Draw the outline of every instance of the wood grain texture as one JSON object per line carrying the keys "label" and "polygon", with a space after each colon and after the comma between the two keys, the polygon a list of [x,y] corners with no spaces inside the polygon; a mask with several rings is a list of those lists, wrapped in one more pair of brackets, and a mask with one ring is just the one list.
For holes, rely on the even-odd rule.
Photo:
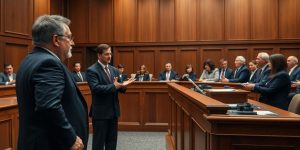
{"label": "wood grain texture", "polygon": [[299,28],[300,24],[300,10],[298,9],[300,6],[300,1],[298,0],[279,0],[279,38],[282,39],[292,39],[299,38],[300,36],[300,32]]}

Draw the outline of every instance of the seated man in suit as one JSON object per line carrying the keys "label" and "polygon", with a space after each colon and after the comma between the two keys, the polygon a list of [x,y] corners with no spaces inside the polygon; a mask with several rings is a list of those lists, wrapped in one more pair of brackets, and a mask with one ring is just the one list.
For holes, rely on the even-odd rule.
{"label": "seated man in suit", "polygon": [[269,77],[271,71],[269,65],[268,66],[269,60],[269,54],[265,52],[262,52],[258,53],[258,54],[256,58],[257,65],[260,70],[260,73],[257,80],[257,83],[261,82],[263,83],[267,81]]}
{"label": "seated man in suit", "polygon": [[75,81],[78,82],[84,82],[86,81],[86,77],[85,72],[81,72],[81,64],[79,62],[75,62],[73,66],[74,66],[74,70],[72,74]]}
{"label": "seated man in suit", "polygon": [[165,70],[160,73],[159,76],[159,80],[161,81],[165,81],[163,80],[167,81],[178,80],[178,76],[176,72],[172,70],[172,66],[171,63],[166,63],[165,66]]}
{"label": "seated man in suit", "polygon": [[300,75],[300,69],[297,64],[298,64],[298,60],[297,57],[293,56],[290,56],[287,58],[287,62],[290,79],[292,82],[300,79],[298,78],[297,77],[299,73]]}
{"label": "seated man in suit", "polygon": [[248,82],[251,83],[257,83],[258,77],[259,79],[260,69],[257,68],[257,64],[256,60],[253,60],[249,62],[250,77]]}
{"label": "seated man in suit", "polygon": [[225,59],[220,59],[220,63],[219,74],[219,80],[223,79],[221,78],[224,77],[228,79],[231,79],[233,71],[232,69],[228,68],[228,61]]}
{"label": "seated man in suit", "polygon": [[235,69],[233,77],[232,79],[228,79],[224,77],[222,78],[222,82],[228,82],[243,83],[247,82],[249,78],[249,71],[245,64],[246,60],[243,56],[237,56],[235,60],[236,71]]}
{"label": "seated man in suit", "polygon": [[0,85],[11,85],[15,84],[16,75],[17,74],[13,73],[13,68],[12,64],[4,64],[4,73],[0,73]]}
{"label": "seated man in suit", "polygon": [[124,83],[123,82],[128,80],[127,74],[124,73],[124,66],[121,64],[120,63],[117,67],[118,69],[119,75],[118,79],[120,83]]}
{"label": "seated man in suit", "polygon": [[136,80],[134,81],[150,81],[149,72],[148,73],[147,69],[145,65],[141,65],[140,68],[139,72],[138,70],[136,75],[135,78]]}

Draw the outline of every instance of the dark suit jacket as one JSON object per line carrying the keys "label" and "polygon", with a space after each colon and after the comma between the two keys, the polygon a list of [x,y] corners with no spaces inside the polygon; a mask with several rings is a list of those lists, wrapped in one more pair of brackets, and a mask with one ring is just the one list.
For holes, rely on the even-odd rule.
{"label": "dark suit jacket", "polygon": [[271,74],[271,69],[269,67],[268,65],[261,73],[261,68],[260,70],[260,74],[257,76],[259,76],[257,80],[257,83],[263,82],[261,83],[266,83],[266,82],[269,78],[270,72]]}
{"label": "dark suit jacket", "polygon": [[31,53],[25,57],[20,66],[16,80],[16,89],[19,111],[19,133],[18,148],[19,150],[38,149],[48,150],[49,149],[56,150],[69,149],[74,143],[78,135],[86,146],[88,139],[88,121],[87,106],[85,101],[75,82],[71,76],[69,71],[61,61],[47,51],[36,46]]}
{"label": "dark suit jacket", "polygon": [[250,74],[248,69],[244,64],[236,73],[235,78],[233,74],[232,76],[232,79],[229,79],[229,82],[244,83],[248,81],[249,79]]}
{"label": "dark suit jacket", "polygon": [[128,78],[127,74],[119,74],[119,78],[118,78],[121,84],[122,83],[125,81],[127,81]]}
{"label": "dark suit jacket", "polygon": [[[178,76],[176,72],[172,70],[171,69],[170,80],[178,80]],[[166,71],[164,71],[160,73],[159,76],[159,80],[161,81],[162,80],[166,80]]]}
{"label": "dark suit jacket", "polygon": [[[120,88],[122,89],[117,90],[114,85],[109,79],[106,73],[102,67],[97,61],[96,63],[91,66],[87,69],[86,75],[88,84],[90,88],[92,95],[92,100],[91,111],[90,113],[93,119],[110,119],[121,116],[120,115],[120,110],[119,105],[118,92],[125,92],[125,89]],[[108,68],[112,77],[112,79],[119,76],[118,70],[114,67],[110,65],[109,64]]]}
{"label": "dark suit jacket", "polygon": [[251,74],[251,72],[249,76],[249,81],[247,82],[253,83],[257,83],[258,81],[261,70],[259,69],[258,68],[250,80]]}
{"label": "dark suit jacket", "polygon": [[[225,73],[225,78],[230,79],[233,77],[233,70],[229,68],[226,68]],[[219,79],[221,79],[221,74],[222,68],[219,68]]]}
{"label": "dark suit jacket", "polygon": [[260,83],[255,85],[254,90],[256,92],[257,92],[261,93],[260,100],[261,102],[277,107],[282,109],[287,110],[289,103],[288,99],[288,95],[290,91],[291,84],[289,76],[287,72],[285,71],[281,71],[269,78],[269,80],[265,83]]}
{"label": "dark suit jacket", "polygon": [[[0,85],[5,85],[7,81],[8,83],[9,81],[8,75],[4,73],[0,73]],[[17,79],[16,78],[16,74],[14,72],[13,74],[13,80]]]}
{"label": "dark suit jacket", "polygon": [[[196,81],[196,73],[193,72],[189,74],[189,78],[193,81]],[[186,77],[182,77],[181,76],[180,81],[188,81],[188,78]]]}
{"label": "dark suit jacket", "polygon": [[[142,82],[143,81],[150,81],[150,79],[149,74],[144,74]],[[140,74],[136,74],[135,78],[136,80],[134,81],[139,81],[139,79],[141,75]]]}
{"label": "dark suit jacket", "polygon": [[290,76],[290,80],[293,81],[299,80],[298,76],[300,73],[300,68],[298,65],[292,72]]}
{"label": "dark suit jacket", "polygon": [[77,72],[73,71],[72,74],[73,77],[76,82],[81,82],[85,82],[86,81],[86,77],[85,72],[80,72],[82,76],[83,80],[84,81],[82,81],[78,75],[77,76]]}

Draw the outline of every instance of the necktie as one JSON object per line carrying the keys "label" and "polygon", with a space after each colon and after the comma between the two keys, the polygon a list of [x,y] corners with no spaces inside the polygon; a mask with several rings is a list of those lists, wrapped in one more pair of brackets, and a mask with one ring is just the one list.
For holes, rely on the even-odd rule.
{"label": "necktie", "polygon": [[110,81],[113,82],[112,79],[111,75],[106,65],[105,67],[105,71]]}
{"label": "necktie", "polygon": [[170,77],[170,73],[168,71],[166,74],[166,80],[169,81]]}
{"label": "necktie", "polygon": [[79,77],[81,81],[82,82],[83,82],[83,78],[80,72],[77,73],[77,74]]}
{"label": "necktie", "polygon": [[223,76],[224,78],[224,71],[226,70],[223,69],[222,68],[221,73],[220,80]]}
{"label": "necktie", "polygon": [[234,78],[236,78],[236,75],[239,69],[236,69],[235,73],[234,74]]}

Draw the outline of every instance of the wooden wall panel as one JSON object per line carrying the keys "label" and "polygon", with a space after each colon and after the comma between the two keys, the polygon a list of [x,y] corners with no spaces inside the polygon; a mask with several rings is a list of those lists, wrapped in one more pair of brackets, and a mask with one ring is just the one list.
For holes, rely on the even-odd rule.
{"label": "wooden wall panel", "polygon": [[279,0],[279,38],[282,39],[295,39],[300,37],[300,32],[299,28],[300,24],[300,11],[299,9],[300,5],[300,1],[298,0]]}
{"label": "wooden wall panel", "polygon": [[225,3],[225,38],[226,40],[243,39],[250,39],[250,8],[251,8],[249,4],[250,4],[250,0],[226,0]]}
{"label": "wooden wall panel", "polygon": [[252,38],[255,39],[274,39],[278,38],[278,0],[252,0]]}
{"label": "wooden wall panel", "polygon": [[66,7],[65,9],[66,5],[66,0],[59,1],[51,0],[50,1],[50,14],[58,14],[67,16],[66,15]]}
{"label": "wooden wall panel", "polygon": [[5,58],[4,59],[4,63],[11,63],[14,67],[14,72],[17,72],[18,69],[20,64],[23,59],[28,53],[28,45],[17,44],[13,43],[6,43],[4,51]]}
{"label": "wooden wall panel", "polygon": [[155,76],[156,77],[158,77],[159,73],[160,72],[164,70],[165,68],[165,64],[169,62],[170,63],[171,63],[174,70],[177,70],[176,61],[176,51],[174,50],[161,50],[159,54],[159,68],[160,66],[159,70]]}
{"label": "wooden wall panel", "polygon": [[300,59],[299,55],[300,57],[300,48],[287,48],[283,47],[281,48],[280,49],[280,53],[284,55],[285,55],[286,58],[290,56],[295,56],[299,58],[297,59]]}
{"label": "wooden wall panel", "polygon": [[13,147],[12,128],[13,124],[12,122],[12,118],[8,118],[11,116],[0,116],[0,130],[1,134],[0,143],[0,149],[12,148]]}
{"label": "wooden wall panel", "polygon": [[[125,96],[124,94],[119,94],[120,99],[119,104],[120,102],[120,108],[121,114],[119,119],[119,123],[120,122],[124,124],[129,123],[134,123],[139,124],[141,123],[141,119],[140,119],[139,115],[135,115],[140,113],[141,110],[137,109],[140,108],[140,104],[139,93],[137,92],[127,92]],[[126,99],[125,97],[126,96]]]}
{"label": "wooden wall panel", "polygon": [[143,65],[143,64],[148,68],[146,69],[150,72],[149,73],[153,74],[155,71],[155,51],[153,50],[139,50],[138,56],[138,60],[136,64],[136,68],[134,68],[134,70],[135,72],[139,70],[141,65]]}
{"label": "wooden wall panel", "polygon": [[81,71],[84,71],[85,69],[85,61],[84,63],[85,57],[85,53],[84,48],[73,48],[72,51],[72,56],[73,57],[69,58],[67,62],[68,62],[67,65],[69,69],[69,70],[73,71],[74,70],[74,66],[73,66],[75,62],[79,62],[80,63],[82,68],[81,67]]}
{"label": "wooden wall panel", "polygon": [[162,93],[160,94],[152,92],[146,92],[145,96],[145,100],[144,105],[146,106],[144,112],[144,121],[147,126],[147,124],[164,123],[168,123],[170,114],[170,103],[168,95],[168,93]]}
{"label": "wooden wall panel", "polygon": [[257,47],[253,48],[252,52],[254,53],[252,54],[251,58],[256,59],[256,58],[258,54],[258,53],[263,52],[265,52],[269,54],[270,55],[274,53],[273,51],[275,50],[271,47],[266,47],[268,46],[264,47]]}
{"label": "wooden wall panel", "polygon": [[129,78],[130,76],[130,74],[135,72],[136,69],[134,61],[134,51],[132,50],[121,50],[118,52],[118,56],[116,58],[117,63],[114,65],[123,64],[124,68],[124,73],[125,71],[128,75]]}
{"label": "wooden wall panel", "polygon": [[191,124],[191,120],[189,115],[185,112],[183,116],[183,140],[184,140],[183,144],[184,146],[184,150],[191,150],[192,148],[192,134],[191,136],[192,131],[191,126],[192,126]]}
{"label": "wooden wall panel", "polygon": [[197,11],[197,39],[200,40],[223,40],[224,38],[224,1],[216,0],[200,0],[199,2],[198,0]]}
{"label": "wooden wall panel", "polygon": [[153,42],[157,41],[158,33],[158,25],[159,0],[138,0],[138,24],[137,22],[138,28],[137,26],[138,40],[140,42]]}
{"label": "wooden wall panel", "polygon": [[200,125],[197,124],[197,123],[193,121],[192,126],[193,130],[192,130],[194,134],[193,133],[192,141],[193,145],[193,149],[198,150],[203,150],[207,149],[206,144],[208,141],[208,139],[206,137],[206,133],[202,128],[201,130]]}
{"label": "wooden wall panel", "polygon": [[179,75],[181,75],[185,74],[185,68],[187,64],[191,64],[193,67],[195,72],[198,73],[197,68],[198,68],[197,65],[198,67],[197,60],[197,48],[182,48],[179,53],[180,57],[179,56],[180,60],[181,61],[175,61],[177,62],[177,66],[178,66],[176,70]]}
{"label": "wooden wall panel", "polygon": [[50,0],[34,0],[34,20],[38,17],[42,15],[49,14],[50,14]]}
{"label": "wooden wall panel", "polygon": [[71,31],[74,37],[75,37],[74,42],[75,40],[75,44],[78,43],[86,43],[88,42],[89,32],[88,28],[89,24],[89,16],[88,18],[89,13],[88,9],[89,3],[89,1],[83,0],[70,0],[68,4],[69,10],[69,18],[72,22],[70,26]]}
{"label": "wooden wall panel", "polygon": [[32,0],[21,0],[23,1],[15,0],[4,0],[2,4],[3,4],[4,12],[3,21],[4,25],[3,29],[5,33],[6,34],[10,34],[16,36],[22,36],[29,37],[31,33],[31,27],[33,20],[33,7]]}
{"label": "wooden wall panel", "polygon": [[174,41],[175,39],[175,27],[174,18],[175,10],[174,5],[175,7],[175,1],[173,0],[160,0],[159,6],[159,38],[160,40],[158,41],[165,42]]}
{"label": "wooden wall panel", "polygon": [[95,43],[102,42],[100,43],[107,42],[112,42],[113,40],[113,1],[111,0],[90,0],[89,7],[89,22],[90,20],[89,27],[89,42],[91,43]]}
{"label": "wooden wall panel", "polygon": [[115,0],[114,7],[114,33],[115,41],[122,42],[135,42],[136,40],[137,17],[137,0]]}
{"label": "wooden wall panel", "polygon": [[228,59],[228,66],[233,69],[235,68],[235,66],[234,62],[236,57],[239,56],[244,56],[246,60],[246,64],[247,64],[249,60],[248,61],[249,56],[248,58],[248,52],[247,48],[228,48],[227,51],[226,56],[227,54],[226,58]]}
{"label": "wooden wall panel", "polygon": [[198,63],[198,67],[200,71],[196,73],[200,74],[199,75],[199,77],[201,76],[203,69],[203,64],[207,59],[211,59],[215,64],[216,67],[220,66],[219,65],[219,60],[222,58],[224,58],[223,49],[224,48],[220,48],[216,47],[214,48],[210,47],[212,48],[202,48],[201,60],[199,64]]}
{"label": "wooden wall panel", "polygon": [[192,41],[196,40],[196,37],[197,33],[195,32],[197,27],[196,16],[197,4],[197,0],[183,0],[185,1],[180,0],[176,0],[175,3],[175,29],[176,29],[175,33],[176,35],[175,36],[177,41]]}

